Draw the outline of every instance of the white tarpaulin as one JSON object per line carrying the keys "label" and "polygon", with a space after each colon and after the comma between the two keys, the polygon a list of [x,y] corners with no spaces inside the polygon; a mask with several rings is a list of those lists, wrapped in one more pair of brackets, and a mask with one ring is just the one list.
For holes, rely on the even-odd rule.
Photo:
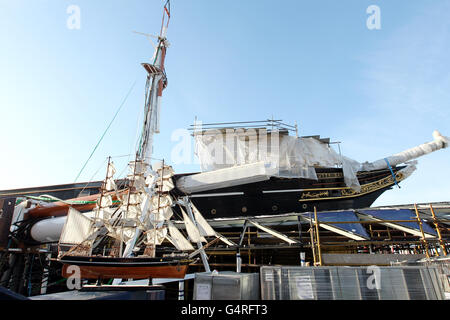
{"label": "white tarpaulin", "polygon": [[[343,166],[347,174],[346,179],[349,186],[359,186],[354,168],[359,167],[359,163],[350,159],[341,156],[332,149],[330,145],[312,137],[306,137],[300,138],[279,133],[275,131],[268,134],[265,130],[257,132],[253,130],[239,130],[228,130],[224,133],[217,131],[210,132],[206,134],[195,134],[196,148],[196,153],[200,161],[203,174],[187,177],[179,180],[181,187],[192,192],[199,192],[197,185],[203,184],[208,180],[215,180],[218,184],[223,181],[226,188],[230,184],[222,177],[213,177],[209,179],[204,174],[223,171],[223,175],[231,175],[233,171],[239,171],[248,181],[244,180],[244,183],[262,181],[272,176],[286,178],[303,178],[317,180],[315,169],[316,166],[330,167]],[[251,170],[257,163],[266,169],[259,172],[260,179]],[[234,180],[231,185],[240,184],[233,176],[226,180]],[[223,170],[229,167],[231,170]]]}
{"label": "white tarpaulin", "polygon": [[258,132],[254,129],[228,129],[224,131],[214,130],[205,131],[201,134],[195,132],[196,151],[203,173],[183,177],[178,180],[177,185],[184,193],[191,193],[266,180],[272,177],[317,179],[315,167],[342,167],[346,185],[359,192],[360,186],[356,173],[362,171],[384,169],[401,164],[431,152],[447,147],[450,140],[436,131],[433,133],[434,141],[405,151],[387,158],[370,163],[361,163],[337,153],[328,143],[312,137],[295,137],[273,131],[267,135],[266,129]]}
{"label": "white tarpaulin", "polygon": [[393,155],[384,159],[381,159],[370,163],[364,162],[366,163],[361,164],[361,171],[366,171],[383,169],[388,167],[386,160],[388,161],[390,166],[395,166],[417,158],[435,151],[439,150],[448,146],[450,142],[450,138],[441,135],[438,131],[434,131],[433,134],[434,141],[426,143]]}
{"label": "white tarpaulin", "polygon": [[177,187],[182,191],[188,194],[213,189],[222,188],[249,183],[262,181],[270,179],[270,176],[274,174],[274,169],[267,166],[262,162],[256,162],[258,163],[249,164],[207,172],[181,177],[177,182]]}

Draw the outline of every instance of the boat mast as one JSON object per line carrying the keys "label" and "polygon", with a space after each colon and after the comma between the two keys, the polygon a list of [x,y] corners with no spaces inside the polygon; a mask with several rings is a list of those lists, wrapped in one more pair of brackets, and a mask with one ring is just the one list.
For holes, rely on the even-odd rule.
{"label": "boat mast", "polygon": [[98,207],[96,211],[95,209],[95,216],[94,221],[97,222],[98,222],[99,218],[99,214],[101,209],[102,209],[102,201],[105,193],[107,181],[108,181],[110,170],[111,158],[109,155],[108,160],[106,174],[105,180],[104,180],[102,184],[101,189],[100,197],[97,204]]}
{"label": "boat mast", "polygon": [[[140,162],[142,165],[150,164],[153,150],[153,135],[160,132],[160,114],[162,91],[167,87],[167,79],[164,65],[166,53],[169,43],[166,38],[166,34],[170,18],[170,0],[167,0],[164,6],[160,35],[157,37],[158,41],[154,54],[152,64],[148,63],[142,63],[142,65],[147,72],[147,77],[145,89],[145,96],[144,119],[143,127],[135,160],[133,176],[136,177],[136,168]],[[126,247],[121,255],[128,256],[131,254],[135,244],[141,234],[141,230],[137,229],[135,235],[127,242]],[[130,186],[129,197],[128,201],[130,201],[130,195],[133,191]],[[151,167],[148,165],[147,170]],[[149,37],[150,35],[145,35]]]}
{"label": "boat mast", "polygon": [[139,160],[145,161],[151,159],[153,148],[153,135],[160,132],[160,114],[162,91],[167,87],[167,79],[164,65],[166,53],[169,43],[166,38],[167,29],[170,19],[170,1],[167,0],[164,8],[160,33],[158,37],[158,43],[155,49],[152,64],[146,63],[142,63],[142,65],[148,73],[147,78],[145,92],[145,102],[144,121],[143,128],[139,144],[138,154]]}

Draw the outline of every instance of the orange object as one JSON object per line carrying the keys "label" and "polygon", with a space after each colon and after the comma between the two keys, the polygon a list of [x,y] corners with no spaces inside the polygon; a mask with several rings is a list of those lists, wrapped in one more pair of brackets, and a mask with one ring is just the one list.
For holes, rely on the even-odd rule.
{"label": "orange object", "polygon": [[63,262],[62,275],[65,279],[74,276],[74,269],[66,270],[71,266],[77,266],[80,272],[79,276],[83,279],[107,279],[114,278],[135,279],[158,278],[184,278],[188,269],[188,264],[192,261],[186,260],[182,260],[162,258],[146,258],[142,257],[124,258],[73,256],[66,256],[58,261]]}
{"label": "orange object", "polygon": [[[100,192],[99,194],[92,195],[61,201],[50,203],[43,205],[39,205],[32,209],[27,212],[27,216],[35,218],[52,217],[68,215],[67,214],[69,207],[71,207],[79,211],[89,211],[95,208],[97,199],[101,196]],[[113,201],[118,199],[114,192],[109,192],[104,195],[113,195]],[[88,201],[95,201],[91,203],[76,203],[77,202],[85,202]],[[119,195],[127,193],[127,189],[126,191],[119,192]],[[75,203],[69,203],[74,201]]]}

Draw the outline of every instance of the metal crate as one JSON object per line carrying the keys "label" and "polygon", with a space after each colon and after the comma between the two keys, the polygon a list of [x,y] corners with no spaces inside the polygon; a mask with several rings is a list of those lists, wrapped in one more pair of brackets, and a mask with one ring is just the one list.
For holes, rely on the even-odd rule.
{"label": "metal crate", "polygon": [[221,273],[198,273],[195,275],[194,286],[194,300],[257,300],[260,298],[259,291],[259,274],[256,273],[219,272]]}

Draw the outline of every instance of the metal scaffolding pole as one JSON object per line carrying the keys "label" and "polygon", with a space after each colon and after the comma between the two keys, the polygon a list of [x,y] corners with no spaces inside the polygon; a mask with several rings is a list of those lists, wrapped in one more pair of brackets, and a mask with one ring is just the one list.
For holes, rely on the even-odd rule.
{"label": "metal scaffolding pole", "polygon": [[317,241],[317,245],[318,261],[319,259],[318,264],[320,266],[322,266],[322,259],[320,243],[319,230],[319,221],[317,217],[317,211],[316,207],[314,207],[315,225]]}
{"label": "metal scaffolding pole", "polygon": [[431,203],[429,205],[435,227],[438,234],[439,242],[443,252],[444,256],[448,256],[447,255],[445,244],[443,240],[442,241],[442,236],[440,230],[433,207]]}
{"label": "metal scaffolding pole", "polygon": [[424,245],[425,249],[426,257],[429,258],[430,258],[428,250],[428,243],[427,243],[423,229],[422,222],[419,215],[418,209],[416,204],[414,204],[415,211],[417,219],[422,236],[422,241]]}
{"label": "metal scaffolding pole", "polygon": [[[200,251],[200,255],[206,272],[210,272],[210,268],[206,254],[201,241],[199,241],[198,243],[197,241],[197,246]],[[189,217],[194,223],[197,227],[198,228],[196,220],[195,221],[194,217],[190,203],[189,197],[184,197],[184,204],[187,210]]]}

